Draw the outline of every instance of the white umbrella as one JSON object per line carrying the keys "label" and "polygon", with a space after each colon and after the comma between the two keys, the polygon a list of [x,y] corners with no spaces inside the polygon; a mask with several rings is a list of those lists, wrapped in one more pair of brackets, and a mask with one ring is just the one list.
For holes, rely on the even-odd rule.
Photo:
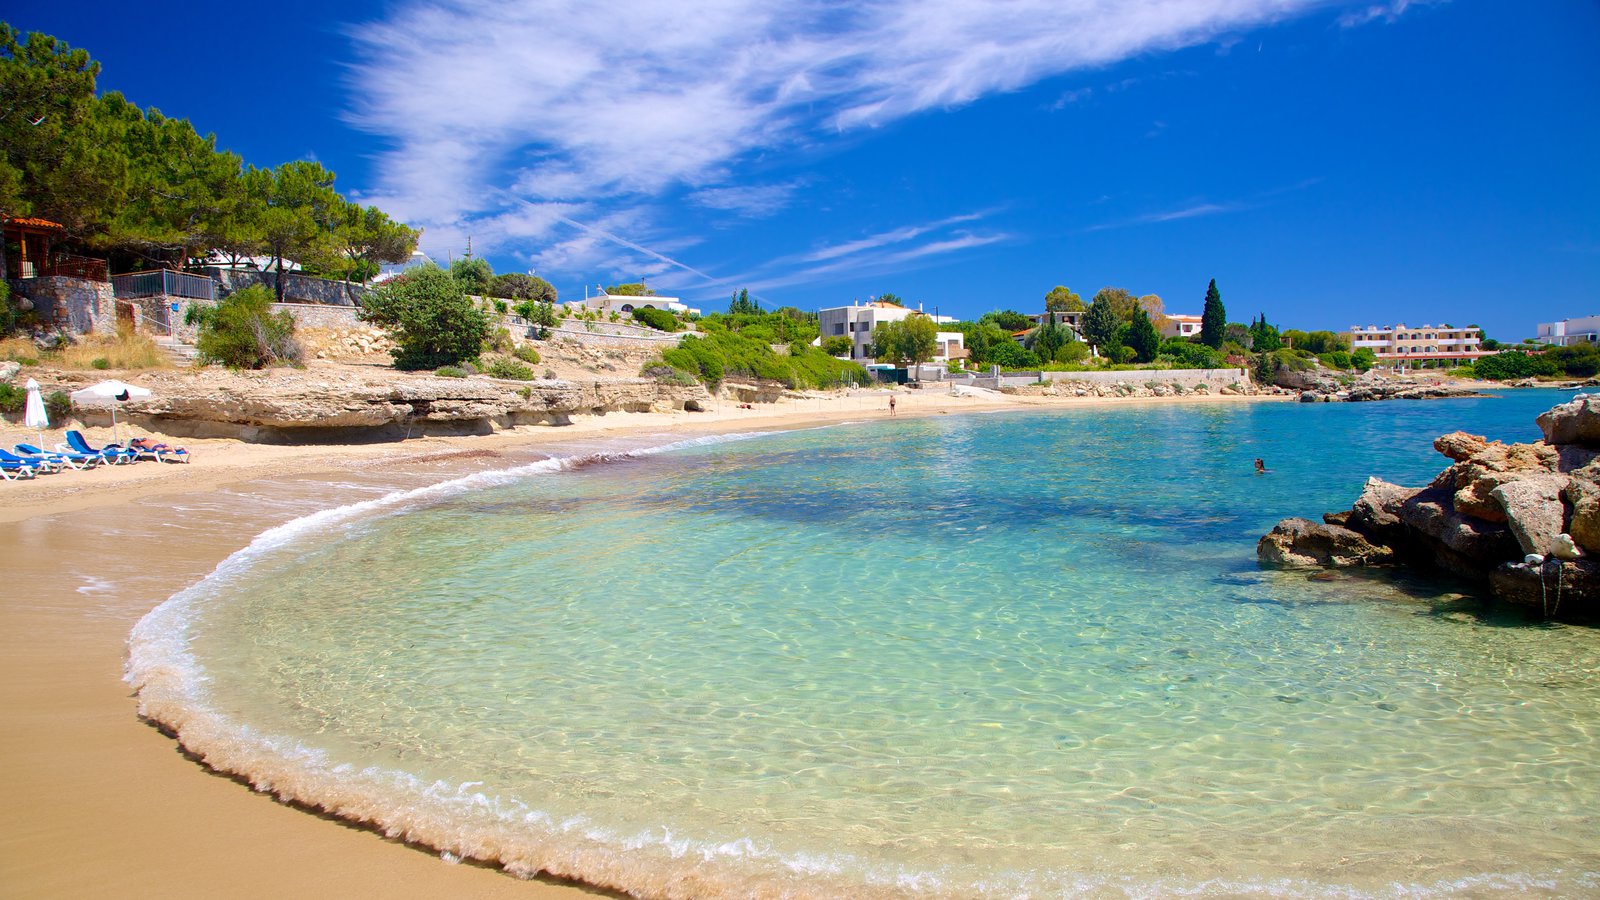
{"label": "white umbrella", "polygon": [[43,430],[50,427],[47,411],[41,393],[40,386],[36,380],[30,378],[25,385],[27,393],[25,412],[25,427],[38,429],[39,446],[42,450],[46,445],[41,434]]}
{"label": "white umbrella", "polygon": [[120,443],[116,417],[117,403],[131,399],[143,399],[151,396],[150,390],[115,380],[106,380],[74,392],[70,396],[75,402],[85,405],[110,405],[113,419],[114,441]]}

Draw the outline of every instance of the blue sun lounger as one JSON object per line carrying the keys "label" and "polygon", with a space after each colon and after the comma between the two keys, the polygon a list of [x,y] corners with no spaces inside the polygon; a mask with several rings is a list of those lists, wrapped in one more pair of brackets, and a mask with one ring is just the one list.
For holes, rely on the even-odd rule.
{"label": "blue sun lounger", "polygon": [[94,448],[89,445],[81,433],[76,430],[67,430],[66,435],[67,441],[66,445],[58,445],[57,449],[61,451],[71,450],[75,452],[99,456],[106,462],[114,464],[124,464],[136,461],[138,457],[137,453],[115,445],[109,445],[104,448]]}
{"label": "blue sun lounger", "polygon": [[28,465],[43,473],[53,473],[64,467],[63,463],[56,460],[41,457],[25,458],[0,449],[0,463]]}
{"label": "blue sun lounger", "polygon": [[24,461],[13,461],[0,458],[0,479],[9,481],[35,477],[38,471],[36,467]]}
{"label": "blue sun lounger", "polygon": [[72,468],[82,470],[101,464],[103,458],[97,454],[89,454],[72,451],[46,451],[31,444],[19,443],[14,448],[16,455],[29,462],[48,461],[60,463]]}

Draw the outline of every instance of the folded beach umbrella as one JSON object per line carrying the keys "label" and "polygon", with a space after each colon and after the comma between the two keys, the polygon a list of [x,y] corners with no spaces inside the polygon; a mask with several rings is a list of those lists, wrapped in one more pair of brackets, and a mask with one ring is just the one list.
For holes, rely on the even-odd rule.
{"label": "folded beach umbrella", "polygon": [[25,411],[25,427],[34,428],[38,431],[39,447],[44,447],[43,430],[50,427],[47,411],[41,393],[40,386],[36,380],[30,378],[25,385],[27,393]]}
{"label": "folded beach umbrella", "polygon": [[72,393],[71,398],[77,403],[85,405],[109,405],[112,411],[114,436],[119,444],[116,415],[117,403],[131,399],[143,399],[151,396],[151,390],[112,379],[100,382]]}

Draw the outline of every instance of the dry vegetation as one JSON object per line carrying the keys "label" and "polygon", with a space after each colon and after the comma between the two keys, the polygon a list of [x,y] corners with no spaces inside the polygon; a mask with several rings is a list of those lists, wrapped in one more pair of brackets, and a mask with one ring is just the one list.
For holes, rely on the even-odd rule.
{"label": "dry vegetation", "polygon": [[150,337],[121,328],[115,336],[87,335],[72,343],[53,350],[43,350],[26,338],[15,337],[0,341],[0,358],[65,370],[142,370],[171,368],[171,362]]}

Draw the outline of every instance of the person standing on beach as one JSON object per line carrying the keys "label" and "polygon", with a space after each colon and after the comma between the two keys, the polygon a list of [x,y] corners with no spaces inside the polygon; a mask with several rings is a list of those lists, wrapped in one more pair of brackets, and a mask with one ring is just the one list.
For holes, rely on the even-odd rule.
{"label": "person standing on beach", "polygon": [[895,416],[896,412],[896,399],[892,394],[889,398],[888,406],[891,417]]}

